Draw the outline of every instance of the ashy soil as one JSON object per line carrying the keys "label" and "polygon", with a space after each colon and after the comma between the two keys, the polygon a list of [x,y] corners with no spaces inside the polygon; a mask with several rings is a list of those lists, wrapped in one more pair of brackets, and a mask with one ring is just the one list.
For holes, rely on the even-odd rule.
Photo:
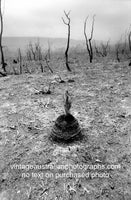
{"label": "ashy soil", "polygon": [[[75,200],[131,200],[131,68],[126,61],[119,63],[111,61],[106,61],[89,64],[86,59],[81,61],[75,60],[70,64],[72,72],[67,72],[63,62],[59,60],[51,66],[54,71],[53,74],[49,72],[17,75],[11,75],[0,78],[0,200],[29,200],[41,199],[50,200],[66,200],[70,199]],[[83,137],[81,140],[78,139],[69,143],[57,142],[50,139],[50,134],[56,118],[64,112],[63,103],[63,94],[67,88],[72,96],[72,103],[71,114],[78,120]],[[50,92],[48,92],[48,88],[50,84]],[[65,81],[60,80],[59,76]]]}

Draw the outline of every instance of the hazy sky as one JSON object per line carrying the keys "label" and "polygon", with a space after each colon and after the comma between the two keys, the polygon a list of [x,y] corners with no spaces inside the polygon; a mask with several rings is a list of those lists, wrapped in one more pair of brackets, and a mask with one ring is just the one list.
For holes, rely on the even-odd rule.
{"label": "hazy sky", "polygon": [[48,37],[67,37],[67,26],[63,24],[61,17],[64,16],[63,10],[67,11],[71,10],[70,16],[71,18],[71,38],[78,39],[84,39],[83,32],[83,23],[87,15],[89,15],[89,18],[87,22],[87,34],[90,33],[92,18],[93,14],[96,14],[94,29],[94,39],[107,40],[110,38],[112,41],[117,40],[121,37],[129,27],[131,23],[131,0],[3,0],[4,20],[4,36],[25,36]]}

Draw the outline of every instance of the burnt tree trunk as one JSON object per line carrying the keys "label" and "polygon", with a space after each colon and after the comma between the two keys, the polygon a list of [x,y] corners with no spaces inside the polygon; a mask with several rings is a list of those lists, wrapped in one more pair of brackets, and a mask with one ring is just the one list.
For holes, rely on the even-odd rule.
{"label": "burnt tree trunk", "polygon": [[[1,59],[2,68],[4,72],[5,74],[6,72],[6,63],[5,62],[3,49],[2,42],[3,28],[3,19],[1,5],[1,0],[0,1],[0,20],[1,24],[0,37],[0,45]],[[2,72],[1,75],[3,74]]]}
{"label": "burnt tree trunk", "polygon": [[119,53],[119,47],[117,47],[116,50],[116,57],[118,62],[120,62]]}
{"label": "burnt tree trunk", "polygon": [[130,30],[128,37],[129,45],[129,49],[131,53],[131,32]]}
{"label": "burnt tree trunk", "polygon": [[49,64],[50,60],[48,60],[48,53],[45,57],[45,61],[47,66],[51,73],[53,73],[53,71],[50,66]]}
{"label": "burnt tree trunk", "polygon": [[20,70],[20,74],[22,74],[22,56],[20,48],[19,47],[18,52],[19,64]]}
{"label": "burnt tree trunk", "polygon": [[70,17],[69,16],[70,12],[66,13],[64,10],[64,13],[68,21],[69,22],[65,22],[65,21],[62,17],[62,19],[64,23],[64,24],[68,26],[68,32],[67,45],[65,53],[66,65],[68,71],[71,71],[69,64],[68,58],[68,54],[70,42]]}
{"label": "burnt tree trunk", "polygon": [[92,42],[94,27],[95,16],[94,14],[93,19],[92,26],[91,35],[89,39],[87,38],[86,29],[86,25],[88,17],[86,17],[84,24],[84,33],[86,44],[87,50],[89,55],[90,63],[92,63],[93,57],[93,53],[92,44],[91,40]]}

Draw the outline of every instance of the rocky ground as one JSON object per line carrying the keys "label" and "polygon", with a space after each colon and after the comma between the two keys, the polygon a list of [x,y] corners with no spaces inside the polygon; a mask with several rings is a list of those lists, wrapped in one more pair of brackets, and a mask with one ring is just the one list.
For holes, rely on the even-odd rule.
{"label": "rocky ground", "polygon": [[[127,62],[123,62],[119,63],[111,61],[95,62],[90,64],[85,60],[72,59],[71,67],[73,72],[67,73],[63,61],[59,60],[51,65],[54,72],[53,74],[49,72],[39,73],[16,75],[11,75],[0,78],[0,200],[21,200],[35,199],[58,200],[64,200],[69,199],[80,200],[84,199],[93,200],[131,200],[131,69]],[[53,124],[57,117],[64,113],[63,104],[63,93],[67,88],[72,96],[73,101],[71,111],[74,117],[78,120],[83,136],[82,140],[78,140],[67,144],[55,142],[49,139]]]}

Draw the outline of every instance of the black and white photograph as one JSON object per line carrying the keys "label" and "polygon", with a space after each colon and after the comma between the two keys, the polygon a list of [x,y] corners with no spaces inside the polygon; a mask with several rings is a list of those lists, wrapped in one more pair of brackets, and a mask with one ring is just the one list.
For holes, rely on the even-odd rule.
{"label": "black and white photograph", "polygon": [[0,200],[131,200],[131,0],[0,0]]}

